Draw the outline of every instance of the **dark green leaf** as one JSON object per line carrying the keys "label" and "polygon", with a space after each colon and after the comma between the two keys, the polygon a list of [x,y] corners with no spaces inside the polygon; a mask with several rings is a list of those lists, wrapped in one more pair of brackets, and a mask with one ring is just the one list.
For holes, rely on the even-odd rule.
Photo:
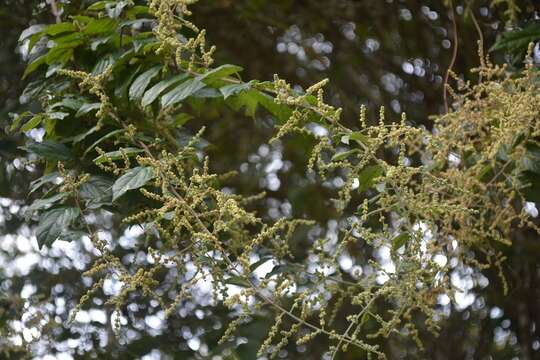
{"label": "dark green leaf", "polygon": [[166,90],[170,87],[180,82],[186,78],[188,74],[181,74],[171,78],[160,81],[145,92],[140,104],[145,107],[151,104],[162,92]]}
{"label": "dark green leaf", "polygon": [[39,199],[35,200],[32,204],[28,209],[28,212],[32,213],[34,211],[46,209],[52,206],[60,200],[67,196],[67,193],[59,193],[49,198]]}
{"label": "dark green leaf", "polygon": [[359,186],[358,191],[363,192],[375,185],[376,179],[382,175],[384,171],[381,165],[372,165],[370,166],[365,166],[360,173],[358,178],[359,182]]}
{"label": "dark green leaf", "polygon": [[337,153],[333,156],[331,160],[334,161],[339,161],[343,160],[347,158],[351,155],[358,152],[360,150],[356,149],[352,149],[352,150],[345,151],[343,152]]}
{"label": "dark green leaf", "polygon": [[129,89],[129,100],[139,100],[143,96],[144,92],[154,77],[158,75],[159,71],[161,70],[161,66],[156,66],[144,72],[136,78],[132,84]]}
{"label": "dark green leaf", "polygon": [[93,19],[88,22],[86,27],[83,32],[88,35],[96,35],[100,34],[107,33],[114,31],[118,23],[114,20],[109,18],[103,18],[101,19]]}
{"label": "dark green leaf", "polygon": [[400,234],[393,238],[391,242],[392,250],[394,253],[400,248],[405,245],[410,238],[410,237],[409,233],[405,232]]}
{"label": "dark green leaf", "polygon": [[61,175],[57,172],[53,172],[46,175],[44,175],[30,183],[30,193],[32,193],[40,188],[45,184],[50,183],[52,183],[57,180],[60,176]]}
{"label": "dark green leaf", "polygon": [[208,84],[214,80],[224,78],[231,75],[239,72],[243,70],[243,68],[235,65],[225,64],[198,76],[198,79]]}
{"label": "dark green leaf", "polygon": [[152,168],[148,167],[137,167],[132,169],[131,169],[115,181],[112,188],[113,196],[113,202],[128,191],[139,188],[143,186],[154,177],[154,172]]}
{"label": "dark green leaf", "polygon": [[242,287],[249,287],[250,285],[248,281],[243,278],[239,276],[232,276],[225,280],[225,283]]}
{"label": "dark green leaf", "polygon": [[523,52],[527,50],[529,43],[534,42],[540,39],[540,23],[537,22],[530,25],[523,29],[507,32],[503,33],[500,39],[494,44],[490,50],[491,51],[501,50],[506,52],[515,53],[521,51]]}
{"label": "dark green leaf", "polygon": [[82,105],[81,105],[79,109],[77,111],[75,115],[75,117],[79,117],[84,115],[90,112],[98,109],[101,107],[101,103],[86,103]]}
{"label": "dark green leaf", "polygon": [[97,208],[105,204],[107,205],[111,203],[112,197],[112,187],[113,183],[108,179],[104,177],[100,176],[91,176],[88,180],[81,185],[80,190],[80,197],[87,202],[86,207],[92,209]]}
{"label": "dark green leaf", "polygon": [[48,246],[50,245],[63,234],[68,232],[67,228],[71,225],[74,220],[79,216],[80,212],[78,208],[72,207],[60,207],[49,210],[42,214],[38,225],[36,229],[36,235],[39,247],[41,248],[45,245]]}
{"label": "dark green leaf", "polygon": [[27,151],[35,154],[43,158],[59,161],[69,161],[74,159],[73,155],[69,149],[63,144],[51,141],[44,141],[39,143],[33,143],[24,147]]}
{"label": "dark green leaf", "polygon": [[67,32],[73,32],[77,30],[74,24],[72,23],[62,22],[64,23],[60,23],[49,25],[41,32],[44,34],[54,36]]}
{"label": "dark green leaf", "polygon": [[225,99],[232,95],[235,95],[243,91],[247,90],[251,88],[251,84],[249,83],[243,83],[239,84],[233,84],[224,86],[219,89]]}
{"label": "dark green leaf", "polygon": [[139,153],[143,152],[143,150],[141,149],[131,147],[127,147],[120,150],[115,151],[104,153],[106,154],[101,155],[93,160],[95,164],[99,164],[105,162],[107,158],[108,159],[114,160],[118,160],[122,158],[122,151],[125,155],[129,156],[132,156]]}
{"label": "dark green leaf", "polygon": [[161,102],[162,107],[165,107],[173,105],[185,99],[191,95],[205,86],[205,84],[198,79],[190,79],[184,82],[167,93],[162,97]]}

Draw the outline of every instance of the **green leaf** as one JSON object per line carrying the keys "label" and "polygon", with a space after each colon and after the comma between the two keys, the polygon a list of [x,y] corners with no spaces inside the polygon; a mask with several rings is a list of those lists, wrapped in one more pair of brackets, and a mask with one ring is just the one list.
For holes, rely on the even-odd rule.
{"label": "green leaf", "polygon": [[58,120],[62,120],[68,116],[69,116],[69,113],[63,112],[49,112],[51,113],[46,113],[47,117],[47,118],[52,119]]}
{"label": "green leaf", "polygon": [[95,11],[104,10],[106,5],[112,2],[113,1],[99,1],[90,5],[87,9],[87,10],[91,11]]}
{"label": "green leaf", "polygon": [[47,112],[48,111],[55,109],[59,107],[63,107],[69,109],[73,111],[77,111],[83,104],[81,100],[73,98],[63,98],[62,100],[51,105],[47,108]]}
{"label": "green leaf", "polygon": [[522,175],[522,181],[524,184],[524,188],[521,190],[526,200],[531,202],[540,203],[540,175],[536,173],[528,171],[525,171]]}
{"label": "green leaf", "polygon": [[145,107],[149,105],[164,91],[175,84],[176,84],[187,78],[187,74],[182,74],[163,80],[159,82],[146,91],[143,96],[141,102],[141,106]]}
{"label": "green leaf", "polygon": [[198,76],[198,79],[205,82],[207,84],[215,80],[223,78],[239,72],[243,70],[243,68],[239,66],[229,64],[225,64]]}
{"label": "green leaf", "polygon": [[248,90],[251,88],[251,83],[242,83],[240,84],[233,84],[224,86],[219,89],[225,99],[232,95],[235,95],[243,91]]}
{"label": "green leaf", "polygon": [[92,70],[92,75],[97,75],[103,73],[110,66],[114,65],[115,61],[113,57],[109,55],[102,58],[96,63]]}
{"label": "green leaf", "polygon": [[139,188],[143,186],[154,177],[154,173],[152,168],[148,167],[137,167],[132,169],[131,169],[115,181],[112,188],[113,196],[113,202],[128,191]]}
{"label": "green leaf", "polygon": [[38,114],[33,117],[21,127],[21,131],[25,132],[33,129],[38,126],[41,122],[42,120],[42,116]]}
{"label": "green leaf", "polygon": [[269,95],[258,90],[255,91],[257,99],[259,103],[282,123],[289,119],[292,113],[292,111],[289,106],[283,104],[279,104],[275,102],[273,97],[269,96]]}
{"label": "green leaf", "polygon": [[117,21],[109,18],[104,18],[100,19],[94,19],[90,20],[84,30],[84,33],[91,36],[105,33],[109,33],[115,30],[117,25]]}
{"label": "green leaf", "polygon": [[391,242],[392,250],[393,253],[397,252],[401,247],[405,245],[410,238],[409,232],[405,232],[400,234],[393,238]]}
{"label": "green leaf", "polygon": [[46,63],[46,59],[47,55],[42,55],[44,56],[41,56],[36,59],[27,66],[22,76],[22,79],[24,79],[30,74],[36,70],[41,65]]}
{"label": "green leaf", "polygon": [[60,23],[49,25],[42,31],[42,35],[43,34],[54,36],[67,32],[73,32],[77,30],[74,24],[73,23],[63,22],[64,23]]}
{"label": "green leaf", "polygon": [[59,161],[71,161],[74,157],[70,150],[63,144],[51,141],[45,141],[38,143],[33,143],[22,148],[31,153],[33,153],[43,158]]}
{"label": "green leaf", "polygon": [[190,79],[184,82],[167,93],[162,97],[161,102],[162,107],[167,107],[175,104],[185,99],[191,95],[205,86],[205,84],[195,77],[194,79]]}
{"label": "green leaf", "polygon": [[105,154],[99,156],[93,160],[95,164],[100,164],[104,162],[108,159],[114,160],[118,160],[122,158],[122,152],[123,152],[128,156],[132,156],[139,153],[143,152],[143,150],[141,149],[131,147],[127,147],[120,150],[114,151],[105,153]]}
{"label": "green leaf", "polygon": [[12,118],[12,123],[9,129],[9,132],[15,132],[19,127],[22,121],[32,115],[29,111],[26,111],[20,114],[13,114],[9,113]]}
{"label": "green leaf", "polygon": [[86,103],[82,105],[81,105],[79,109],[77,111],[75,115],[75,117],[80,117],[90,112],[98,109],[101,107],[101,103]]}
{"label": "green leaf", "polygon": [[529,171],[533,172],[540,175],[540,147],[532,144],[527,145],[527,151],[522,159],[525,169]]}
{"label": "green leaf", "polygon": [[158,74],[161,69],[161,66],[156,66],[144,72],[136,78],[132,84],[129,89],[129,100],[138,100],[143,96],[144,92],[154,77]]}
{"label": "green leaf", "polygon": [[36,235],[39,247],[48,246],[52,244],[57,239],[68,232],[67,228],[71,225],[74,220],[79,216],[80,212],[78,208],[72,207],[60,207],[49,210],[42,214],[38,225],[36,229]]}
{"label": "green leaf", "polygon": [[52,183],[56,181],[60,176],[60,175],[57,171],[44,175],[30,183],[30,194],[34,192],[40,188],[44,185],[48,183]]}
{"label": "green leaf", "polygon": [[540,39],[540,23],[536,22],[522,29],[503,33],[500,39],[491,47],[490,51],[495,51],[500,50],[511,53],[515,53],[521,51],[523,52],[527,50],[529,43],[534,42]]}
{"label": "green leaf", "polygon": [[352,149],[352,150],[345,151],[343,152],[337,153],[333,156],[331,160],[334,161],[339,161],[343,160],[347,158],[351,155],[358,152],[360,150],[356,149]]}
{"label": "green leaf", "polygon": [[365,166],[360,173],[358,178],[359,182],[359,186],[358,191],[363,192],[375,185],[376,179],[382,175],[383,175],[384,169],[379,165],[373,165],[369,166]]}
{"label": "green leaf", "polygon": [[88,180],[81,185],[79,194],[82,199],[86,201],[86,207],[92,209],[98,208],[103,205],[107,205],[111,204],[112,196],[112,181],[102,176],[91,176]]}
{"label": "green leaf", "polygon": [[354,140],[355,141],[362,144],[368,145],[370,141],[368,136],[365,135],[358,131],[356,132],[352,132],[346,135],[348,136],[350,140]]}
{"label": "green leaf", "polygon": [[233,110],[238,111],[241,107],[245,107],[245,112],[246,116],[254,117],[259,103],[259,98],[257,90],[251,89],[252,90],[243,91],[239,93],[234,97],[228,99],[227,103]]}
{"label": "green leaf", "polygon": [[28,209],[28,212],[32,213],[34,211],[46,209],[52,206],[57,202],[67,196],[67,193],[60,193],[48,198],[35,200],[32,204]]}
{"label": "green leaf", "polygon": [[249,287],[250,285],[248,281],[243,278],[239,276],[232,276],[225,280],[225,283],[242,287]]}
{"label": "green leaf", "polygon": [[122,129],[116,129],[118,130],[114,130],[108,133],[97,140],[91,145],[87,148],[83,154],[83,158],[99,144],[105,140],[117,134],[123,133],[125,131]]}

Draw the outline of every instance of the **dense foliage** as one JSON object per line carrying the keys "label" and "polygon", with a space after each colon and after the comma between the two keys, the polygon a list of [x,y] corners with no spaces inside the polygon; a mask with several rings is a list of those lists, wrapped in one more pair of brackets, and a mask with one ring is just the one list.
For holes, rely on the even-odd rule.
{"label": "dense foliage", "polygon": [[[44,173],[30,184],[29,194],[42,194],[24,212],[36,222],[35,232],[38,245],[55,263],[64,261],[54,246],[64,240],[72,243],[72,265],[79,270],[71,275],[85,293],[64,305],[31,295],[16,313],[22,321],[6,322],[2,346],[6,354],[38,351],[48,341],[57,341],[59,325],[66,322],[80,343],[93,344],[78,354],[99,352],[99,344],[119,343],[110,357],[133,356],[158,348],[162,354],[228,355],[239,358],[312,356],[365,357],[422,356],[425,342],[441,333],[450,314],[448,304],[453,301],[458,309],[473,288],[490,286],[505,295],[512,291],[504,265],[508,250],[537,235],[535,202],[539,201],[540,172],[538,78],[529,42],[535,40],[529,28],[503,36],[493,49],[510,51],[527,63],[520,71],[492,64],[480,46],[480,66],[472,71],[480,80],[474,85],[455,76],[449,112],[435,117],[428,127],[415,125],[403,114],[398,122],[386,121],[384,107],[376,120],[370,120],[364,105],[356,121],[342,120],[342,109],[325,101],[326,79],[303,89],[275,76],[272,81],[245,79],[240,66],[214,63],[215,47],[207,45],[206,32],[188,20],[190,0],[156,0],[148,2],[97,1],[54,25],[29,27],[19,38],[31,60],[22,77],[31,79],[20,100],[35,105],[14,117],[9,130],[28,134],[26,171]],[[84,316],[104,310],[104,319],[85,327]],[[277,195],[282,181],[292,183],[286,194]],[[56,285],[49,296],[56,297],[68,290]],[[258,178],[268,193],[258,192],[252,178]],[[251,154],[248,161],[227,151]],[[178,348],[176,339],[180,336],[189,341]],[[69,317],[57,312],[68,305]],[[110,331],[98,332],[104,322]]]}

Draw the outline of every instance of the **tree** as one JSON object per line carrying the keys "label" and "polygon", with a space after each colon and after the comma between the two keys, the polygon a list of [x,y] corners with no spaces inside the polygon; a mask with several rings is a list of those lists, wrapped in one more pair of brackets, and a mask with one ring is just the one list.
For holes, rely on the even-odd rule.
{"label": "tree", "polygon": [[[32,57],[23,76],[31,79],[22,98],[41,103],[38,111],[21,112],[9,127],[28,133],[29,171],[44,174],[30,184],[30,193],[44,195],[30,204],[27,214],[36,221],[36,240],[48,259],[60,265],[42,271],[43,283],[7,274],[5,285],[27,300],[5,299],[12,312],[6,319],[5,351],[62,352],[64,338],[89,346],[78,354],[131,358],[155,350],[174,357],[221,355],[250,359],[258,356],[319,357],[326,352],[333,358],[420,356],[435,354],[436,334],[451,330],[459,309],[468,307],[474,285],[487,295],[475,299],[511,298],[504,259],[520,264],[521,247],[534,247],[529,240],[537,236],[534,201],[538,201],[538,125],[537,77],[530,49],[525,68],[510,74],[480,52],[479,83],[471,86],[458,78],[451,111],[437,115],[429,130],[406,119],[387,121],[384,109],[370,122],[366,106],[360,109],[360,120],[342,120],[342,108],[326,103],[325,79],[303,89],[275,76],[273,82],[243,78],[241,66],[215,63],[215,47],[206,45],[206,33],[188,20],[192,1],[161,1],[147,3],[95,2],[63,22],[26,31],[21,38]],[[478,354],[532,356],[534,318],[515,324],[521,347],[501,346],[478,333],[476,325],[466,327],[472,341],[486,342]],[[528,32],[506,34],[495,48],[520,50],[535,37]],[[480,305],[475,323],[484,324],[487,311]],[[61,242],[72,242],[71,254],[54,247]],[[459,349],[466,354],[476,346],[461,341]],[[34,346],[19,347],[35,336]],[[60,303],[37,295],[43,294],[61,299]],[[491,318],[500,316],[493,306]],[[257,193],[261,185],[268,193]]]}

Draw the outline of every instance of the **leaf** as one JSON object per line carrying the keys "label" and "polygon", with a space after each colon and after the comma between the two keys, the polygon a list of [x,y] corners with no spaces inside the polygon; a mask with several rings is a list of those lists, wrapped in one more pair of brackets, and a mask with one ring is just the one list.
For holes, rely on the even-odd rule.
{"label": "leaf", "polygon": [[38,80],[36,81],[30,82],[26,87],[23,92],[19,98],[19,100],[21,104],[25,104],[39,96],[45,87],[46,83],[46,82],[42,80]]}
{"label": "leaf", "polygon": [[283,104],[279,104],[274,101],[274,98],[256,89],[255,93],[259,103],[282,123],[289,119],[292,114],[292,111],[289,106]]}
{"label": "leaf", "polygon": [[152,168],[148,167],[137,167],[132,169],[131,169],[115,181],[112,188],[113,196],[113,202],[128,191],[139,188],[143,186],[154,177],[154,173]]}
{"label": "leaf", "polygon": [[368,136],[365,135],[358,131],[354,132],[352,132],[348,134],[349,139],[357,142],[363,144],[368,145],[370,141]]}
{"label": "leaf", "polygon": [[194,79],[190,79],[184,82],[167,93],[162,97],[161,102],[162,107],[167,107],[175,104],[185,99],[191,95],[205,86],[205,84],[195,77]]}
{"label": "leaf", "polygon": [[223,78],[228,76],[239,72],[243,70],[243,68],[239,66],[229,64],[225,64],[218,67],[198,76],[198,79],[208,84],[214,80]]}
{"label": "leaf", "polygon": [[261,259],[250,265],[250,271],[252,272],[265,263],[272,260],[272,257],[268,256],[263,256]]}
{"label": "leaf", "polygon": [[117,134],[123,133],[125,131],[122,129],[116,129],[118,130],[114,130],[108,133],[97,140],[91,145],[87,148],[83,154],[83,158],[99,144],[105,140]]}
{"label": "leaf", "polygon": [[144,72],[136,78],[132,84],[129,89],[129,100],[139,100],[143,96],[144,92],[150,83],[153,78],[158,74],[161,69],[161,66],[156,66]]}
{"label": "leaf", "polygon": [[42,187],[44,184],[51,183],[55,181],[59,178],[60,178],[60,174],[57,172],[53,172],[46,175],[44,175],[30,183],[30,194]]}
{"label": "leaf", "polygon": [[112,196],[112,181],[102,176],[91,176],[88,180],[81,185],[79,193],[81,198],[87,202],[86,205],[87,208],[93,209],[106,205],[111,204]]}
{"label": "leaf", "polygon": [[343,152],[337,153],[333,156],[331,160],[334,161],[340,161],[345,159],[351,155],[358,152],[360,150],[356,149],[352,149],[352,150],[345,151]]}
{"label": "leaf", "polygon": [[86,103],[82,105],[81,105],[79,109],[77,111],[75,115],[75,117],[80,117],[90,112],[98,109],[101,107],[101,103]]}
{"label": "leaf", "polygon": [[408,232],[403,232],[392,239],[391,244],[393,253],[397,252],[397,250],[406,244],[406,243],[410,238],[410,236]]}
{"label": "leaf", "polygon": [[238,93],[236,97],[229,99],[227,103],[233,110],[238,111],[241,107],[245,107],[245,112],[246,116],[254,117],[259,103],[258,91],[252,89]]}
{"label": "leaf", "polygon": [[49,246],[63,234],[67,234],[68,232],[67,228],[71,225],[74,220],[79,216],[80,212],[78,208],[72,207],[60,207],[49,210],[42,214],[38,225],[36,229],[36,236],[40,250],[44,245]]}
{"label": "leaf", "polygon": [[73,32],[77,30],[74,24],[73,23],[63,22],[64,23],[60,23],[49,25],[42,31],[42,35],[43,34],[54,36],[67,32]]}
{"label": "leaf", "polygon": [[73,98],[64,98],[64,99],[49,106],[47,110],[51,110],[55,109],[59,107],[63,107],[71,110],[76,111],[84,104],[81,100]]}
{"label": "leaf", "polygon": [[174,124],[176,127],[180,127],[182,126],[186,123],[194,118],[194,116],[190,114],[186,113],[181,113],[175,118],[174,123]]}
{"label": "leaf", "polygon": [[532,144],[527,145],[527,151],[522,159],[523,164],[526,170],[533,172],[540,175],[540,147]]}
{"label": "leaf", "polygon": [[536,173],[528,171],[525,171],[522,175],[522,180],[524,184],[524,188],[521,190],[526,200],[531,202],[540,203],[540,175]]}
{"label": "leaf", "polygon": [[359,186],[358,191],[363,192],[367,190],[372,187],[375,183],[376,179],[382,175],[383,175],[384,169],[379,165],[373,165],[369,166],[365,166],[360,173],[358,178],[359,182]]}
{"label": "leaf", "polygon": [[525,51],[528,47],[529,43],[537,41],[540,37],[540,23],[534,23],[522,29],[503,33],[500,39],[491,47],[490,51],[495,51],[500,50],[512,53],[515,53],[521,51]]}
{"label": "leaf", "polygon": [[249,287],[250,285],[248,281],[243,278],[239,276],[232,276],[225,280],[225,283],[242,287]]}
{"label": "leaf", "polygon": [[191,95],[195,98],[222,98],[222,94],[217,90],[213,88],[202,88]]}
{"label": "leaf", "polygon": [[76,230],[67,230],[61,233],[58,239],[61,240],[70,242],[79,240],[83,237],[87,235],[85,232]]}
{"label": "leaf", "polygon": [[70,150],[63,144],[51,141],[45,141],[38,143],[33,143],[22,148],[41,157],[52,160],[61,161],[71,161],[74,157]]}
{"label": "leaf", "polygon": [[24,79],[30,74],[36,70],[41,65],[46,63],[46,56],[48,55],[44,55],[42,56],[41,56],[36,59],[27,66],[22,76],[22,79]]}
{"label": "leaf", "polygon": [[26,111],[20,114],[15,114],[11,113],[9,114],[12,119],[12,121],[11,125],[9,129],[9,132],[15,132],[18,128],[23,120],[26,118],[30,117],[32,114],[28,111]]}
{"label": "leaf", "polygon": [[35,34],[41,34],[43,29],[47,26],[40,24],[35,24],[37,25],[32,25],[27,28],[23,30],[17,42],[21,42],[25,40],[31,36]]}
{"label": "leaf", "polygon": [[69,116],[69,113],[63,112],[52,112],[46,114],[48,119],[62,120],[68,116]]}
{"label": "leaf", "polygon": [[235,95],[243,91],[248,90],[251,88],[251,83],[242,83],[240,84],[233,84],[224,86],[219,89],[225,99],[232,95]]}
{"label": "leaf", "polygon": [[145,92],[143,98],[142,96],[141,104],[144,108],[149,105],[164,91],[168,88],[177,83],[187,78],[187,74],[181,74],[165,80],[160,81]]}
{"label": "leaf", "polygon": [[108,159],[117,160],[122,158],[122,150],[127,156],[131,156],[142,152],[144,151],[141,149],[131,147],[127,147],[120,150],[114,151],[105,153],[105,154],[99,156],[93,160],[95,164],[100,164],[104,162]]}
{"label": "leaf", "polygon": [[26,132],[31,130],[38,126],[41,122],[42,120],[42,116],[40,115],[36,115],[33,117],[21,127],[21,131]]}
{"label": "leaf", "polygon": [[33,202],[28,209],[28,212],[32,213],[38,210],[46,209],[52,206],[57,202],[67,196],[67,193],[59,193],[55,195],[48,198],[42,199],[38,199]]}
{"label": "leaf", "polygon": [[107,33],[114,31],[118,23],[114,20],[109,18],[103,18],[101,19],[93,19],[87,23],[87,25],[84,30],[84,33],[88,35],[96,35],[100,34]]}
{"label": "leaf", "polygon": [[113,57],[109,55],[100,59],[95,65],[92,70],[92,74],[94,75],[98,75],[104,72],[110,66],[114,65],[115,61]]}

